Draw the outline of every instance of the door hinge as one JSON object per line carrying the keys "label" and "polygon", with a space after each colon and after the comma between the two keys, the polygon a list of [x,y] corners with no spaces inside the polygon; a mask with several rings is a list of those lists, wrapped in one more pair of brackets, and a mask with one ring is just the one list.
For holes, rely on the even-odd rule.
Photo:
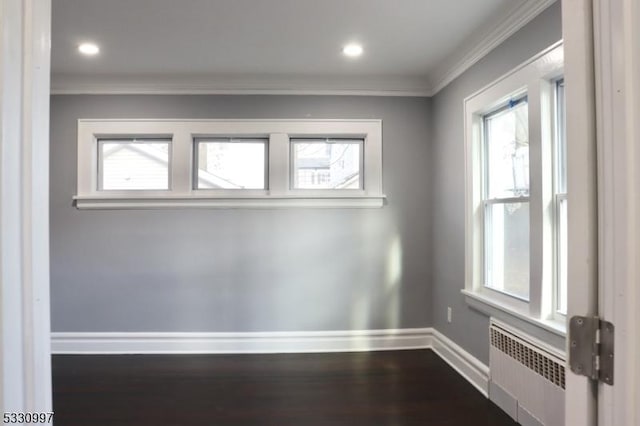
{"label": "door hinge", "polygon": [[614,384],[614,324],[596,317],[573,316],[570,321],[569,328],[569,363],[571,371],[576,374],[586,376],[594,380],[600,381],[610,385]]}

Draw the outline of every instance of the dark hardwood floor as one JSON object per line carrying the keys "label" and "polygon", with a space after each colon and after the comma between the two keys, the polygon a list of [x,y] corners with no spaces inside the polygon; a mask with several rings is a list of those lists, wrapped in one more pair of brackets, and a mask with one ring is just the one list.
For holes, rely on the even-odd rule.
{"label": "dark hardwood floor", "polygon": [[484,397],[429,349],[364,353],[227,355],[53,355],[53,373],[55,422],[56,426],[149,425],[205,425],[352,426],[459,425],[490,426],[517,425],[510,418]]}

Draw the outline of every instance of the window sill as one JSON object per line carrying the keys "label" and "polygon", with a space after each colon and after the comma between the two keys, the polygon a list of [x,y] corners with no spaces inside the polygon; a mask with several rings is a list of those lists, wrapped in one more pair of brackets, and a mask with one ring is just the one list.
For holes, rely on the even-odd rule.
{"label": "window sill", "polygon": [[195,208],[220,208],[224,209],[243,208],[263,209],[282,208],[381,208],[385,204],[386,196],[344,195],[346,196],[272,196],[216,197],[194,196],[154,196],[134,197],[94,196],[74,196],[75,207],[80,210],[91,210],[148,209]]}
{"label": "window sill", "polygon": [[480,310],[492,316],[496,310],[542,329],[547,332],[563,338],[566,338],[566,326],[565,322],[554,320],[545,320],[533,317],[527,313],[492,299],[482,294],[464,289],[460,291],[465,295],[467,304]]}

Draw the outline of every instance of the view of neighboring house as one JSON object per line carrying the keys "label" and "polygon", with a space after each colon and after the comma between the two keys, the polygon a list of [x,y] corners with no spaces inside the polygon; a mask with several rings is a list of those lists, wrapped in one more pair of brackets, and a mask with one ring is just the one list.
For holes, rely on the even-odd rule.
{"label": "view of neighboring house", "polygon": [[[100,189],[105,190],[166,190],[170,188],[170,176],[169,151],[171,147],[171,140],[100,140]],[[197,146],[197,189],[266,189],[265,167],[268,145],[266,139],[216,139],[199,140]],[[360,189],[360,165],[362,153],[362,140],[330,139],[315,140],[300,139],[292,141],[293,151],[294,189]]]}
{"label": "view of neighboring house", "polygon": [[360,164],[362,148],[362,140],[332,139],[323,140],[293,139],[293,156],[295,175],[295,188],[304,189],[360,189]]}

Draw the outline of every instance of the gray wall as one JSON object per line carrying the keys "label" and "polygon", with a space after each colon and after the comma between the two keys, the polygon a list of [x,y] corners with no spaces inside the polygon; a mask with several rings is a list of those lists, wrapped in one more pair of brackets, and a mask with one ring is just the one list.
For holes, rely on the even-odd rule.
{"label": "gray wall", "polygon": [[[464,288],[464,154],[463,99],[562,38],[560,2],[557,2],[522,29],[511,37],[432,98],[433,148],[431,160],[432,206],[432,251],[433,255],[432,300],[433,326],[484,362],[488,363],[488,315],[468,307],[460,291]],[[507,319],[557,346],[561,345],[561,340],[538,329],[529,327],[513,319]],[[448,305],[453,309],[453,323],[447,323],[446,316]]]}
{"label": "gray wall", "polygon": [[[378,329],[430,326],[431,201],[429,174],[431,122],[431,102],[430,98],[287,96],[150,96],[53,96],[51,106],[51,290],[53,331],[260,331]],[[78,118],[374,118],[383,120],[384,188],[389,204],[381,209],[194,210],[77,211],[71,204],[76,190],[76,127]]]}
{"label": "gray wall", "polygon": [[[484,362],[488,362],[488,316],[467,306],[460,291],[464,285],[464,196],[463,99],[562,37],[559,1],[432,98],[285,96],[53,96],[51,106],[51,290],[53,331],[259,331],[372,329],[434,326]],[[78,118],[374,118],[383,120],[384,188],[389,204],[381,209],[183,210],[78,211],[71,205],[76,189],[76,122]],[[446,307],[453,307],[453,324],[446,323]]]}

